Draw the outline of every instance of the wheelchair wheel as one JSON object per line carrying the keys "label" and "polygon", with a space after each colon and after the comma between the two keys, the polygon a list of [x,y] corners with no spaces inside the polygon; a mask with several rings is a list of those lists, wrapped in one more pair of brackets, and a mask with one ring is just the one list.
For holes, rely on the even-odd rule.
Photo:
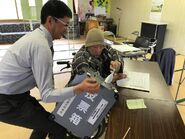
{"label": "wheelchair wheel", "polygon": [[89,139],[96,139],[100,138],[103,134],[105,130],[106,126],[106,121],[104,118],[100,124],[97,129]]}
{"label": "wheelchair wheel", "polygon": [[[93,134],[91,137],[85,137],[82,139],[99,139],[103,134],[105,130],[106,126],[106,121],[104,118],[102,121],[95,132]],[[70,137],[68,138],[73,139],[79,139],[81,138],[77,137],[74,135],[70,133],[69,134]]]}

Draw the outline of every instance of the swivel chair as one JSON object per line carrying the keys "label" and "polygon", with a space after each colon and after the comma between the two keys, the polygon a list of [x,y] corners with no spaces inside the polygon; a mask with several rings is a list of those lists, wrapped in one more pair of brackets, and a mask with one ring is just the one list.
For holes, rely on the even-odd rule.
{"label": "swivel chair", "polygon": [[154,61],[158,63],[160,68],[165,80],[167,85],[171,85],[172,84],[172,80],[174,71],[175,61],[175,57],[176,53],[174,49],[170,48],[164,48],[154,53],[151,57],[150,61]]}

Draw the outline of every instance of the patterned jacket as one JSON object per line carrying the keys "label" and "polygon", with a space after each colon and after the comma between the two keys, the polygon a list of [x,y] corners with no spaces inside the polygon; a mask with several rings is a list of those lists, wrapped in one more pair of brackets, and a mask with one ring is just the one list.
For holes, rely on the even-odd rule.
{"label": "patterned jacket", "polygon": [[[109,46],[106,46],[103,50],[101,56],[98,58],[96,58],[90,55],[90,54],[85,46],[82,46],[82,47],[76,54],[73,59],[72,64],[72,79],[77,74],[82,74],[84,73],[83,68],[90,68],[94,70],[95,71],[99,71],[100,75],[104,78],[108,76],[110,73],[110,61],[119,60],[119,57],[117,53],[114,49]],[[122,72],[122,66],[120,69],[120,72]]]}

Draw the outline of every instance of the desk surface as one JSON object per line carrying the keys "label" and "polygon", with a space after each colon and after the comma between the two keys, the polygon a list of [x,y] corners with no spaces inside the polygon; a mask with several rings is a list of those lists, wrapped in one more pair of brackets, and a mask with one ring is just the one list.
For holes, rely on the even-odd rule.
{"label": "desk surface", "polygon": [[134,97],[126,97],[122,95],[120,95],[119,100],[111,111],[110,118],[109,116],[108,128],[106,134],[105,139],[122,139],[124,135],[128,128],[129,127],[131,128],[127,135],[126,139],[184,139],[185,137],[185,132],[184,125],[176,106],[173,102],[160,101],[158,100],[144,99],[145,104],[147,107],[146,109],[130,110],[127,108],[126,103],[126,99],[131,98],[136,98]]}
{"label": "desk surface", "polygon": [[[157,63],[149,62],[129,61],[125,61],[125,69],[131,71],[146,72],[150,73],[150,85],[151,89],[150,93],[126,89],[120,89],[119,101],[117,101],[111,112],[109,119],[107,133],[106,131],[105,139],[122,139],[125,133],[129,127],[131,128],[126,137],[126,139],[185,139],[185,130],[183,122],[178,110],[174,102],[167,86]],[[126,105],[126,99],[135,99],[138,98],[143,98],[147,109],[129,110]]]}
{"label": "desk surface", "polygon": [[124,88],[120,88],[118,89],[120,93],[124,94],[126,96],[135,96],[143,98],[147,98],[154,99],[164,100],[173,101],[173,99],[171,95],[167,85],[161,72],[159,66],[157,62],[152,62],[140,61],[128,60],[124,60],[124,65],[125,71],[131,71],[140,72],[149,73],[150,75],[150,92],[146,92],[134,90]]}

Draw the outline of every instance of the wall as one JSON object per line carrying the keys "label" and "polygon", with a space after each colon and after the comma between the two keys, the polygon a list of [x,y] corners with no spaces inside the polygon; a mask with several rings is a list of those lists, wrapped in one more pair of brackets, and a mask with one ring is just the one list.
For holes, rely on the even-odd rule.
{"label": "wall", "polygon": [[40,13],[42,5],[42,0],[35,0],[35,5],[37,6],[34,6],[30,7],[28,1],[29,0],[21,0],[21,5],[23,17],[23,19],[29,19],[36,20],[40,20]]}
{"label": "wall", "polygon": [[42,0],[38,0],[34,1],[36,2],[36,19],[39,20],[40,20],[40,15],[42,4]]}
{"label": "wall", "polygon": [[[169,47],[175,49],[177,53],[185,55],[185,5],[185,1],[183,0],[173,1],[175,0],[164,0],[164,5],[162,11],[161,18],[161,22],[165,22],[168,24],[163,47],[165,48]],[[111,16],[116,22],[118,25],[119,12],[116,8],[118,7],[122,9],[120,25],[120,35],[123,36],[130,38],[136,38],[130,33],[135,30],[136,30],[140,31],[141,23],[142,20],[149,20],[151,5],[152,0],[139,0],[139,2],[135,0],[111,0]]]}
{"label": "wall", "polygon": [[21,5],[23,17],[23,19],[30,19],[31,17],[31,13],[29,5],[28,0],[21,0]]}
{"label": "wall", "polygon": [[[118,26],[118,21],[120,16],[120,18],[119,35],[122,36],[134,39],[137,36],[132,35],[131,33],[134,31],[140,31],[141,23],[142,20],[148,20],[150,15],[151,5],[151,0],[138,0],[140,1],[132,0],[111,0],[111,11],[110,15],[114,20]],[[122,9],[121,11],[117,9],[118,8]]]}
{"label": "wall", "polygon": [[73,13],[73,0],[67,0],[67,4]]}
{"label": "wall", "polygon": [[175,52],[185,55],[185,9],[185,1],[183,0],[173,1],[175,0],[165,0],[164,3],[164,5],[162,11],[162,15],[161,20],[166,22],[168,23],[167,28],[167,30],[165,38],[164,47],[168,47],[173,48],[177,51]]}

